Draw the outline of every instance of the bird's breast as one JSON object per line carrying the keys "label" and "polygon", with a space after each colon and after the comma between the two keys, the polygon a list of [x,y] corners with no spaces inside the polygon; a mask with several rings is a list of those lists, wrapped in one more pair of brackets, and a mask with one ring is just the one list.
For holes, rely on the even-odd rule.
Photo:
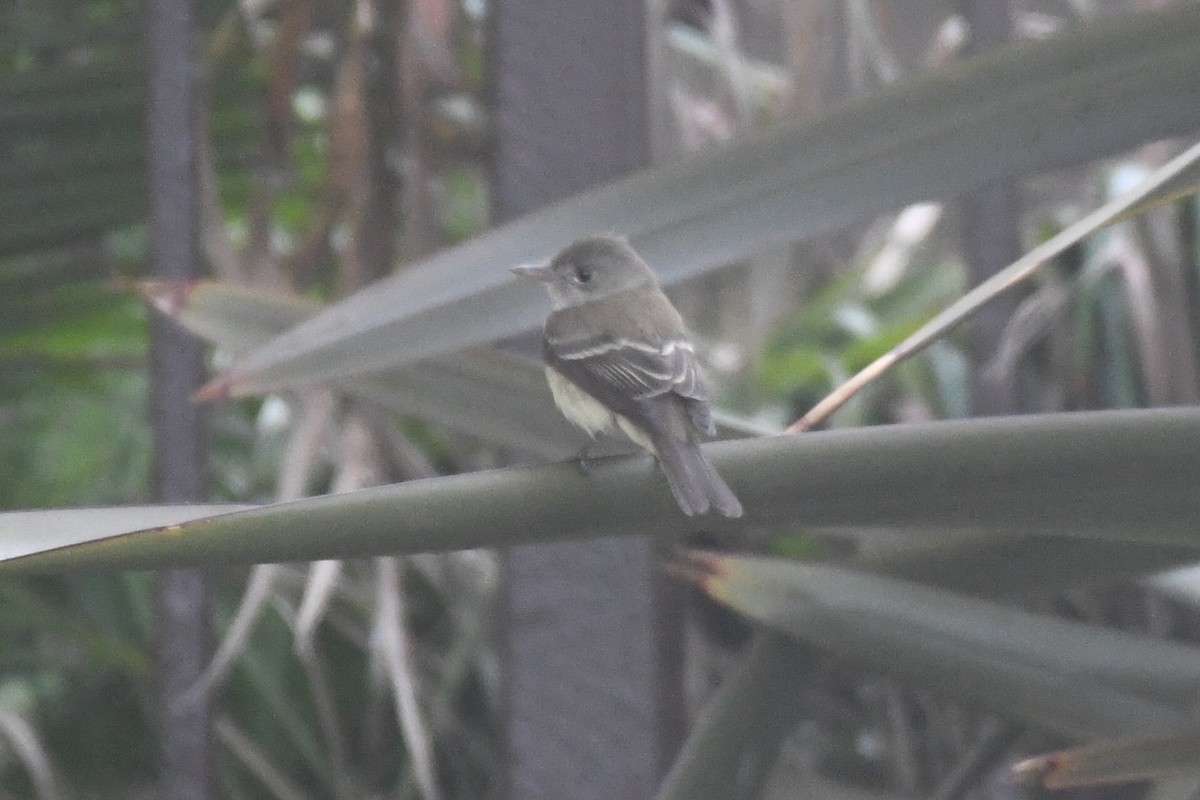
{"label": "bird's breast", "polygon": [[567,419],[584,430],[590,435],[594,436],[611,428],[614,423],[614,416],[612,412],[551,367],[546,367],[547,380],[556,405]]}
{"label": "bird's breast", "polygon": [[636,444],[651,453],[658,454],[650,438],[626,418],[613,412],[552,368],[546,367],[547,379],[556,405],[567,419],[593,436],[616,427]]}

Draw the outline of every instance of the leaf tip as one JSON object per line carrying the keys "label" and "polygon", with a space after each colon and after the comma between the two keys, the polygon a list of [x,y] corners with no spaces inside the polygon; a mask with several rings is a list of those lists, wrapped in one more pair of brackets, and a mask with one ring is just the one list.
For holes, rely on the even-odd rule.
{"label": "leaf tip", "polygon": [[192,394],[190,399],[193,403],[202,404],[221,402],[231,397],[234,380],[233,376],[227,374],[218,376],[207,382]]}
{"label": "leaf tip", "polygon": [[674,560],[666,562],[663,566],[664,573],[672,577],[693,584],[708,594],[712,594],[715,581],[720,579],[724,572],[722,555],[711,552],[690,550],[679,552]]}
{"label": "leaf tip", "polygon": [[1022,760],[1011,767],[1012,776],[1016,782],[1026,785],[1035,785],[1039,784],[1048,789],[1058,789],[1065,788],[1070,784],[1066,777],[1071,768],[1071,760],[1066,752],[1060,751]]}
{"label": "leaf tip", "polygon": [[148,305],[169,318],[177,318],[186,306],[193,291],[198,286],[198,281],[134,281],[118,276],[118,286],[138,296]]}

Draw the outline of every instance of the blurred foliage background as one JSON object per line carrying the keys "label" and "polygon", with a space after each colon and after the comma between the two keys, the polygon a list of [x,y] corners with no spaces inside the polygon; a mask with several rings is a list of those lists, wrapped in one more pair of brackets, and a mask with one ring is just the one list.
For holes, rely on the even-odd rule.
{"label": "blurred foliage background", "polygon": [[[380,263],[404,264],[483,230],[490,215],[485,0],[202,0],[204,244],[213,276],[228,285],[333,301],[376,279]],[[145,306],[128,286],[145,275],[142,34],[135,0],[8,0],[0,9],[0,505],[7,510],[145,502],[149,486]],[[226,797],[490,797],[498,794],[497,657],[490,627],[498,569],[490,552],[219,571],[217,614],[228,634],[219,693],[220,791]],[[1187,198],[1108,229],[1073,250],[1015,298],[982,352],[966,330],[939,342],[838,412],[834,425],[850,426],[969,416],[981,393],[1003,392],[1013,413],[1192,403],[1198,399],[1197,204]],[[785,425],[845,378],[894,345],[974,283],[961,203],[919,204],[683,284],[672,292],[699,335],[723,408],[770,425]],[[665,99],[655,157],[664,162],[747,134],[775,120],[814,115],[964,58],[973,21],[971,4],[850,0],[697,0],[668,4],[651,31],[667,54],[651,77]],[[151,593],[147,575],[125,573],[0,581],[0,797],[149,797],[153,780]],[[813,712],[789,743],[783,765],[831,794],[857,787],[879,794],[1005,795],[985,768],[1052,743],[1018,727],[862,669],[828,668],[808,678]],[[479,440],[320,390],[221,405],[213,420],[212,495],[217,500],[257,503],[502,464],[502,454]],[[1160,142],[1121,156],[1020,181],[1010,225],[1025,250],[1125,188],[1174,151]],[[1069,617],[1194,641],[1198,627],[1186,603],[1131,583],[1050,593],[1027,602]],[[1165,6],[1140,0],[1010,1],[1013,38],[1042,39],[1077,25]],[[739,624],[702,605],[694,621],[688,696],[695,714],[745,635]],[[744,547],[794,557],[885,550],[888,541],[871,533],[833,539],[808,533],[749,537]]]}

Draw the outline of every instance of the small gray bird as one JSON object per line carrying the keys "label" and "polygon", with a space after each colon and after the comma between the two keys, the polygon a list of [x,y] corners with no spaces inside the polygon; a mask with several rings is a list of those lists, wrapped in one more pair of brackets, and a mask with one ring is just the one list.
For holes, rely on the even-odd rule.
{"label": "small gray bird", "polygon": [[657,458],[680,508],[689,516],[714,510],[727,517],[741,517],[744,508],[699,448],[699,434],[715,434],[707,391],[680,315],[661,290],[653,270],[622,238],[590,237],[571,244],[544,265],[513,267],[513,273],[543,281],[551,299],[552,311],[545,324],[543,346],[547,377],[556,405],[568,419],[592,435],[616,427]]}

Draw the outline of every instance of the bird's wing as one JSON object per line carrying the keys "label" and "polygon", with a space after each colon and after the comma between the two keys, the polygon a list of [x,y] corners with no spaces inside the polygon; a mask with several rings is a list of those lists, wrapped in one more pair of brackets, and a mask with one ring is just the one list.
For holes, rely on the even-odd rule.
{"label": "bird's wing", "polygon": [[691,344],[684,340],[661,342],[634,341],[604,337],[581,340],[557,340],[548,335],[545,340],[545,353],[547,360],[569,377],[586,375],[585,381],[602,383],[610,390],[634,399],[645,399],[673,391],[685,396],[703,396],[703,386],[700,380]]}
{"label": "bird's wing", "polygon": [[[713,429],[709,399],[695,354],[677,311],[660,291],[643,290],[616,295],[553,313],[547,321],[543,339],[545,360],[580,388],[641,427],[649,426],[649,417],[677,407],[692,428],[711,434]],[[663,406],[658,411],[649,406]]]}
{"label": "bird's wing", "polygon": [[584,340],[556,340],[548,334],[544,341],[544,353],[547,363],[593,397],[636,423],[646,414],[648,404],[677,395],[694,428],[709,433],[712,428],[708,397],[691,344],[683,338],[658,342],[600,337]]}

